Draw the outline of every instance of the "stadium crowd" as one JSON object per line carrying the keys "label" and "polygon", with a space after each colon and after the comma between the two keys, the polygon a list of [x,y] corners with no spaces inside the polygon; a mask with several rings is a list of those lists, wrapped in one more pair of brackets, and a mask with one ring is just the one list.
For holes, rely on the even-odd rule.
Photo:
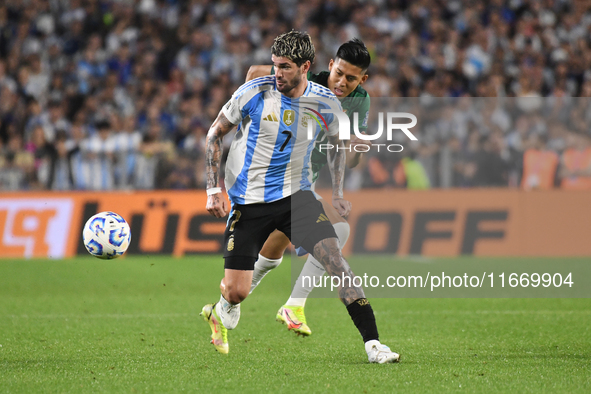
{"label": "stadium crowd", "polygon": [[[414,129],[419,141],[406,145],[402,154],[370,151],[359,166],[348,172],[347,188],[392,187],[424,188],[433,187],[505,186],[529,188],[591,188],[591,45],[591,0],[494,0],[488,1],[372,0],[242,0],[3,0],[0,9],[0,190],[46,190],[183,189],[204,187],[204,136],[218,110],[244,81],[249,66],[270,63],[270,46],[275,36],[293,28],[311,33],[317,52],[313,72],[324,70],[340,44],[355,36],[363,39],[373,56],[368,81],[363,85],[372,97],[372,108],[384,96],[386,104],[415,113],[420,121]],[[326,173],[318,182],[328,185]]]}

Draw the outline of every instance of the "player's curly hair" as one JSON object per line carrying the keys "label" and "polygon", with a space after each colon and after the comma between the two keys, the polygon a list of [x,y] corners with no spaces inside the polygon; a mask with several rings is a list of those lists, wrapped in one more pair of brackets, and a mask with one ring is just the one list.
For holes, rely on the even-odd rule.
{"label": "player's curly hair", "polygon": [[278,57],[286,57],[295,63],[299,67],[308,60],[313,63],[315,56],[315,49],[310,36],[308,33],[292,30],[292,31],[282,34],[276,37],[271,48],[271,53]]}

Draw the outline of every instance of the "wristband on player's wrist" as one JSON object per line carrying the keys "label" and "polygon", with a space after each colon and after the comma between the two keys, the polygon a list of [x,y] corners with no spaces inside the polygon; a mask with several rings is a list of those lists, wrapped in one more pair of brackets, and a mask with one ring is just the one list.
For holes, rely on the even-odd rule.
{"label": "wristband on player's wrist", "polygon": [[206,190],[207,196],[210,196],[221,192],[222,191],[221,187],[215,187]]}

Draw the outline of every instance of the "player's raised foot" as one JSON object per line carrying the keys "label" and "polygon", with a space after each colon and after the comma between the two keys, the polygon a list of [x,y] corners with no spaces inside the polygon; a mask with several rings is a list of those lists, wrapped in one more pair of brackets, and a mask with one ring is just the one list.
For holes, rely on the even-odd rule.
{"label": "player's raised foot", "polygon": [[229,350],[227,335],[227,330],[222,323],[221,319],[220,319],[215,311],[215,304],[206,304],[203,308],[200,314],[203,318],[210,326],[212,333],[211,338],[211,342],[219,353],[226,354],[230,351]]}
{"label": "player's raised foot", "polygon": [[390,363],[394,363],[399,362],[400,358],[400,354],[391,351],[389,347],[380,343],[380,342],[376,340],[365,342],[365,346],[368,357],[368,361],[371,363],[377,363],[381,364]]}
{"label": "player's raised foot", "polygon": [[276,320],[287,326],[288,330],[294,331],[298,335],[308,336],[311,335],[311,331],[306,322],[304,311],[304,307],[298,306],[293,306],[283,305],[278,311],[276,316]]}

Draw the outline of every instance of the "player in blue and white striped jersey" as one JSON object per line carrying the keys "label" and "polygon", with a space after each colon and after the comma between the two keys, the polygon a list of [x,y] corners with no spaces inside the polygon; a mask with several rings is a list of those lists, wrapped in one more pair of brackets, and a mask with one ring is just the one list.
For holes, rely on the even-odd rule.
{"label": "player in blue and white striped jersey", "polygon": [[[301,97],[294,99],[287,98],[279,90],[274,76],[259,78],[247,83],[237,90],[229,102],[223,107],[222,112],[231,123],[238,124],[239,128],[230,148],[226,165],[226,186],[231,202],[238,204],[269,203],[291,195],[299,190],[310,190],[312,174],[309,161],[316,140],[308,138],[307,130],[301,119],[313,110],[318,112],[322,109],[341,110],[340,104],[336,98],[328,89],[312,82],[308,83]],[[335,137],[338,132],[338,122],[331,113],[325,117],[328,127],[328,135]]]}
{"label": "player in blue and white striped jersey", "polygon": [[[226,186],[232,205],[224,237],[225,275],[220,285],[221,294],[220,301],[203,307],[202,314],[212,330],[212,343],[219,352],[228,354],[227,330],[235,328],[240,318],[240,303],[249,295],[254,266],[259,251],[270,234],[276,229],[284,233],[296,247],[302,247],[311,253],[323,266],[329,275],[343,278],[339,296],[363,338],[370,362],[397,362],[400,356],[380,343],[373,311],[361,287],[355,286],[354,275],[339,249],[336,234],[320,203],[310,189],[312,178],[310,158],[317,135],[308,136],[308,128],[303,115],[307,112],[320,113],[320,109],[341,110],[340,103],[330,90],[307,80],[307,74],[314,59],[314,47],[308,34],[292,31],[276,37],[271,50],[276,76],[258,78],[240,87],[220,112],[208,132],[206,152],[207,194],[207,210],[216,217],[224,217],[227,211],[218,176],[222,158],[222,138],[238,124],[238,129],[229,151],[226,167]],[[333,181],[333,205],[340,215],[347,216],[351,206],[343,197],[345,149],[331,149],[326,156]],[[331,145],[343,147],[343,143],[338,138],[337,118],[325,113],[325,132]]]}

